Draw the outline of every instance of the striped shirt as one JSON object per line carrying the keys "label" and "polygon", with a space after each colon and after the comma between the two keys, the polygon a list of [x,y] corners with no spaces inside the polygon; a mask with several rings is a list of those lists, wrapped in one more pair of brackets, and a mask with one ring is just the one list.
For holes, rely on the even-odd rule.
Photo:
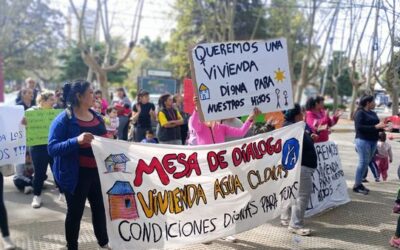
{"label": "striped shirt", "polygon": [[[80,132],[82,133],[86,132],[99,136],[106,137],[107,131],[103,122],[102,122],[96,117],[92,117],[94,118],[90,121],[84,121],[77,119],[78,123],[80,127]],[[81,144],[79,150],[79,165],[80,167],[89,168],[97,168],[97,166],[93,152],[90,144]]]}

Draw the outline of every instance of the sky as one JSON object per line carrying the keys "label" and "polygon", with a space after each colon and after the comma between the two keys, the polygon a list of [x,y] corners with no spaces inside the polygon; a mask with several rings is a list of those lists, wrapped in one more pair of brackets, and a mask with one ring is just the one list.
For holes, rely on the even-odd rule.
{"label": "sky", "polygon": [[[159,37],[164,41],[168,41],[171,30],[175,27],[175,20],[170,16],[174,14],[172,6],[174,0],[145,0],[143,8],[141,26],[139,30],[139,40],[147,35],[152,39]],[[137,2],[137,0],[109,0],[110,19],[112,24],[111,34],[115,36],[119,36],[123,37],[128,41],[130,37],[133,18]],[[68,9],[70,5],[69,0],[50,0],[50,6],[55,9],[60,10],[66,17],[68,14]],[[88,0],[88,4],[87,8],[95,10],[97,5],[96,4],[97,0]],[[82,0],[73,0],[74,4],[79,8],[83,2]]]}
{"label": "sky", "polygon": [[[169,40],[171,31],[176,25],[173,7],[174,0],[145,0],[142,16],[142,21],[139,33],[139,42],[142,37],[148,36],[152,39],[161,38],[164,42]],[[112,21],[112,35],[125,37],[126,43],[130,38],[133,15],[138,0],[108,0],[111,14],[110,18]],[[342,0],[342,8],[338,19],[336,32],[333,41],[333,50],[340,50],[346,42],[350,33],[349,14],[349,6],[350,0]],[[332,13],[337,0],[326,0],[321,4],[316,21],[316,31],[320,30],[322,34],[316,34],[315,38],[315,42],[322,46],[326,32],[326,24],[329,20],[329,13]],[[378,30],[378,50],[375,54],[382,54],[381,58],[383,63],[387,61],[389,53],[389,43],[384,43],[389,33],[386,22],[384,13],[381,9]],[[364,55],[369,54],[373,35],[375,9],[371,15],[361,47],[361,53]],[[356,32],[357,36],[360,34],[364,23],[367,19],[368,13],[373,0],[353,0],[358,10],[361,10],[361,22]],[[67,16],[69,4],[69,0],[52,0],[50,3],[52,7],[61,11]],[[306,1],[297,1],[297,4],[292,8],[300,8],[307,10]],[[95,9],[97,0],[88,0],[88,8]],[[400,1],[397,1],[396,10],[400,17]],[[82,4],[84,0],[73,0],[77,6]],[[392,0],[380,0],[387,6],[388,2],[392,3]],[[270,6],[271,0],[267,0],[265,5]],[[328,46],[327,55],[329,50]]]}

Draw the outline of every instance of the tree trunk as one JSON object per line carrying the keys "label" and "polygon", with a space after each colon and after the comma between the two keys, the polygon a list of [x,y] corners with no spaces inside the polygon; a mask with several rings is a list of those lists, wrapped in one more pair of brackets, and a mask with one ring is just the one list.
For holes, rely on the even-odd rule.
{"label": "tree trunk", "polygon": [[338,109],[338,87],[337,83],[335,83],[333,89],[333,109],[334,111]]}
{"label": "tree trunk", "polygon": [[355,109],[356,100],[358,91],[358,87],[354,84],[353,83],[352,90],[352,98],[350,107],[350,111],[348,119],[353,120],[353,116]]}
{"label": "tree trunk", "polygon": [[110,101],[110,96],[108,92],[108,82],[107,73],[105,70],[101,70],[95,73],[96,77],[96,78],[101,90],[103,94],[103,98],[106,98],[108,102],[112,101],[111,99]]}
{"label": "tree trunk", "polygon": [[392,96],[392,115],[397,115],[399,112],[399,106],[398,87],[399,75],[396,68],[394,69],[393,70],[393,81]]}
{"label": "tree trunk", "polygon": [[298,81],[296,85],[295,98],[294,102],[300,104],[304,88],[304,86],[301,81]]}

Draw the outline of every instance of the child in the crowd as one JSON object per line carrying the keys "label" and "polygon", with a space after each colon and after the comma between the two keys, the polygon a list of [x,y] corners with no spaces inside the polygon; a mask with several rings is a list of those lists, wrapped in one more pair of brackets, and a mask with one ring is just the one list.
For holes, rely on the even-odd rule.
{"label": "child in the crowd", "polygon": [[104,118],[105,123],[107,132],[107,137],[110,138],[115,138],[118,132],[119,123],[118,110],[114,107],[108,107],[106,111],[106,115]]}
{"label": "child in the crowd", "polygon": [[96,100],[95,100],[93,104],[93,105],[92,109],[98,113],[101,114],[102,110],[102,103],[100,101]]}
{"label": "child in the crowd", "polygon": [[26,194],[30,194],[33,190],[33,182],[32,184],[34,170],[32,165],[31,162],[29,154],[27,152],[26,160],[26,164],[17,164],[15,168],[16,172],[13,178],[13,181],[18,190],[25,193]]}
{"label": "child in the crowd", "polygon": [[154,135],[153,131],[149,130],[147,130],[145,135],[145,139],[142,140],[141,143],[153,143],[157,144],[159,143],[157,138],[154,137]]}
{"label": "child in the crowd", "polygon": [[390,144],[386,142],[386,133],[384,132],[380,132],[379,135],[379,140],[377,144],[377,149],[375,157],[375,161],[377,166],[379,170],[379,172],[382,177],[383,181],[387,181],[387,173],[389,166],[389,162],[392,163],[393,157],[391,146]]}

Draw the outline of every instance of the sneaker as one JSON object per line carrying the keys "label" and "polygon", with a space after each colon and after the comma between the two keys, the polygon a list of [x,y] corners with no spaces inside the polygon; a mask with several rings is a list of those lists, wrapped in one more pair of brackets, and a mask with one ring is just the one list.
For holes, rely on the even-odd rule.
{"label": "sneaker", "polygon": [[16,249],[16,247],[14,243],[12,241],[9,236],[8,237],[4,237],[3,240],[3,246],[5,250],[12,250]]}
{"label": "sneaker", "polygon": [[33,192],[33,187],[31,186],[25,186],[24,191],[25,194],[29,194]]}
{"label": "sneaker", "polygon": [[222,240],[232,243],[236,243],[237,241],[237,239],[233,236],[229,236],[222,238]]}
{"label": "sneaker", "polygon": [[369,191],[362,189],[361,185],[357,187],[353,187],[353,192],[362,194],[366,195],[370,192]]}
{"label": "sneaker", "polygon": [[381,179],[377,178],[376,177],[375,182],[380,182],[380,180]]}
{"label": "sneaker", "polygon": [[370,182],[366,179],[363,179],[362,181],[363,183],[367,183]]}
{"label": "sneaker", "polygon": [[112,250],[112,248],[107,244],[99,247],[101,248],[99,249],[105,249]]}
{"label": "sneaker", "polygon": [[362,184],[360,185],[360,189],[361,189],[368,192],[371,191]]}
{"label": "sneaker", "polygon": [[31,204],[32,207],[36,209],[41,207],[41,202],[42,204],[41,200],[41,197],[40,196],[36,196],[36,194],[33,198],[33,200]]}
{"label": "sneaker", "polygon": [[389,244],[393,247],[400,248],[400,238],[397,238],[394,236],[390,239]]}
{"label": "sneaker", "polygon": [[289,232],[302,236],[307,236],[311,235],[311,229],[305,228],[294,228],[289,226],[288,229]]}
{"label": "sneaker", "polygon": [[58,197],[58,201],[61,202],[65,203],[66,201],[65,195],[62,193],[60,193]]}
{"label": "sneaker", "polygon": [[287,227],[288,225],[289,227],[289,221],[287,220],[282,220],[282,218],[280,222],[281,226]]}

